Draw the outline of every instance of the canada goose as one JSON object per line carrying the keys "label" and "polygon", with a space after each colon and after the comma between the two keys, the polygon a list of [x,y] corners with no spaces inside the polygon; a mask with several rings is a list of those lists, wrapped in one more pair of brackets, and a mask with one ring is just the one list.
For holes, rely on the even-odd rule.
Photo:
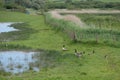
{"label": "canada goose", "polygon": [[85,54],[85,51],[83,51],[83,54]]}
{"label": "canada goose", "polygon": [[90,53],[87,54],[90,55]]}
{"label": "canada goose", "polygon": [[78,58],[82,56],[82,52],[78,52],[75,48],[75,56],[79,57]]}
{"label": "canada goose", "polygon": [[103,57],[107,58],[109,56],[107,54]]}
{"label": "canada goose", "polygon": [[94,54],[95,52],[93,49],[92,53]]}
{"label": "canada goose", "polygon": [[62,48],[63,51],[67,51],[67,48],[66,50],[65,45],[63,45]]}

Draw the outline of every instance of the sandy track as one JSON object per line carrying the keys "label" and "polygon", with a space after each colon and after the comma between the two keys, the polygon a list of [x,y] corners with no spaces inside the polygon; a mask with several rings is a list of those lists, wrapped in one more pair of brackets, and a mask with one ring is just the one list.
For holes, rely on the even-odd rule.
{"label": "sandy track", "polygon": [[49,13],[53,16],[52,17],[59,19],[64,19],[64,20],[73,22],[79,26],[82,27],[85,25],[81,20],[81,19],[77,17],[74,15],[59,15],[61,14],[56,11],[52,11]]}
{"label": "sandy track", "polygon": [[91,14],[89,13],[94,14],[99,14],[97,13],[104,14],[110,14],[108,13],[113,14],[120,13],[120,10],[106,10],[92,9],[86,9],[76,10],[72,10],[60,9],[61,10],[57,9],[52,11],[55,11],[59,13],[67,13],[80,14],[81,13],[82,14],[87,13]]}
{"label": "sandy track", "polygon": [[81,19],[74,15],[66,15],[65,17],[64,15],[64,20],[70,21],[73,22],[79,26],[82,27],[84,26],[85,28],[85,23],[82,22]]}
{"label": "sandy track", "polygon": [[[59,9],[57,10],[50,11],[50,12],[52,16],[53,17],[58,19],[62,19],[73,22],[81,27],[85,27],[86,24],[85,23],[81,21],[81,19],[74,15],[72,14],[83,14],[87,13],[92,14],[113,14],[120,13],[120,10],[90,10],[92,9],[84,10],[86,9],[78,10],[70,10],[62,9],[64,10]],[[65,13],[69,15],[61,15],[61,13]]]}

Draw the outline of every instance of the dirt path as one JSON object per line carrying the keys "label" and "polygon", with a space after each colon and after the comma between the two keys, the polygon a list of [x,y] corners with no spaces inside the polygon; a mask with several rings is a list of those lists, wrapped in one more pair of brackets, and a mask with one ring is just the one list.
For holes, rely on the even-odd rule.
{"label": "dirt path", "polygon": [[57,12],[60,13],[67,13],[80,14],[81,13],[82,14],[86,13],[93,14],[99,14],[97,13],[104,14],[110,14],[108,13],[113,14],[120,13],[120,10],[106,10],[92,9],[84,9],[78,10],[74,10],[60,9],[55,9],[57,10],[52,10]]}
{"label": "dirt path", "polygon": [[71,14],[67,15],[59,15],[61,14],[56,11],[52,11],[50,12],[52,16],[53,17],[58,19],[62,19],[73,22],[79,26],[82,27],[85,25],[81,20],[81,19],[77,17],[74,15],[69,15]]}
{"label": "dirt path", "polygon": [[[113,14],[120,13],[120,10],[100,10],[92,9],[94,10],[89,9],[75,10],[70,10],[62,9],[58,9],[56,10],[50,11],[50,12],[52,16],[53,17],[58,19],[62,19],[73,22],[81,27],[85,27],[86,24],[85,23],[81,21],[81,19],[74,15],[72,14],[83,14],[87,13],[92,14]],[[65,13],[69,15],[61,15],[61,13]]]}
{"label": "dirt path", "polygon": [[85,23],[81,21],[81,19],[74,15],[65,15],[64,18],[64,20],[70,21],[75,23],[76,24],[81,27],[85,27]]}

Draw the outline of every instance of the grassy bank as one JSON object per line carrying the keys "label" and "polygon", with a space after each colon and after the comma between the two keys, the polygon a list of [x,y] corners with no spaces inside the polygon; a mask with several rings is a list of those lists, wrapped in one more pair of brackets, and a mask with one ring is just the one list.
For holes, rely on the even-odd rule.
{"label": "grassy bank", "polygon": [[[120,49],[102,44],[84,43],[75,43],[70,40],[65,34],[59,31],[55,30],[50,26],[52,25],[46,25],[44,22],[44,17],[41,15],[27,15],[22,13],[12,12],[8,12],[0,11],[0,22],[24,22],[30,25],[25,27],[35,30],[37,32],[31,33],[26,37],[28,38],[13,40],[15,41],[4,42],[7,43],[9,45],[14,45],[24,46],[34,50],[40,49],[49,50],[53,51],[44,55],[46,56],[50,56],[52,58],[56,58],[51,60],[54,64],[53,63],[52,67],[45,68],[41,68],[41,70],[42,71],[38,72],[29,71],[22,74],[16,75],[8,75],[0,74],[0,80],[119,80],[120,68],[119,70],[120,62],[119,64],[120,58],[120,53],[119,55]],[[74,49],[78,49],[78,51],[85,51],[85,54],[80,58],[76,58],[78,57],[74,56]],[[64,52],[61,49],[63,44],[65,44],[68,51]],[[95,50],[95,54],[92,53],[92,50]],[[105,55],[108,55],[107,59],[106,57],[105,59]]]}

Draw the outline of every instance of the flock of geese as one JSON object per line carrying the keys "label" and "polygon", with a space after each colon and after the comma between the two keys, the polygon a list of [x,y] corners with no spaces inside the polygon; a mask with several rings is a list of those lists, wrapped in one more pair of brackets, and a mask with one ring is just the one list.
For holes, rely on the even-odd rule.
{"label": "flock of geese", "polygon": [[[84,53],[85,55],[85,51],[79,52],[78,53],[77,49],[74,49],[74,55],[78,57],[79,59]],[[65,45],[63,45],[62,48],[63,51],[67,51],[69,50],[65,48]],[[94,54],[95,52],[93,49],[92,53]],[[90,55],[90,54],[91,53],[87,54]]]}

